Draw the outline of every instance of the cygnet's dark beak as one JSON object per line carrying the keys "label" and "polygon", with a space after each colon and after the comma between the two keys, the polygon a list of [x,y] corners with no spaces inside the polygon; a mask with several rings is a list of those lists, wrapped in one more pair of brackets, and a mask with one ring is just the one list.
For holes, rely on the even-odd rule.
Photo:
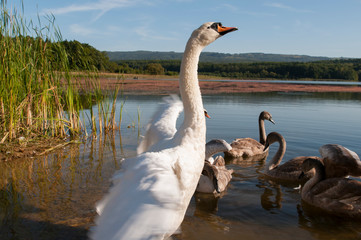
{"label": "cygnet's dark beak", "polygon": [[263,150],[264,151],[266,151],[269,147],[269,143],[267,142],[266,141],[265,146]]}
{"label": "cygnet's dark beak", "polygon": [[221,192],[218,185],[218,181],[215,177],[213,180],[213,184],[215,189],[217,193],[220,193]]}
{"label": "cygnet's dark beak", "polygon": [[270,117],[269,121],[274,124],[275,124],[275,121],[271,118]]}

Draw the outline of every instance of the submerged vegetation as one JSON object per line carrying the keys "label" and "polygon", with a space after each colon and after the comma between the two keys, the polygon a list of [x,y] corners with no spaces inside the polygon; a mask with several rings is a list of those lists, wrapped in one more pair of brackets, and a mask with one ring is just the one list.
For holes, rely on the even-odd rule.
{"label": "submerged vegetation", "polygon": [[[60,31],[55,25],[53,16],[45,16],[46,24],[41,21],[39,16],[37,24],[32,21],[27,21],[23,18],[23,14],[15,9],[9,11],[6,0],[1,0],[0,31],[0,43],[1,47],[0,58],[0,143],[17,139],[26,139],[44,136],[56,137],[77,136],[83,133],[87,134],[87,125],[91,125],[90,129],[93,133],[118,128],[115,119],[115,102],[120,88],[110,91],[101,90],[97,74],[98,66],[92,62],[92,58],[80,44],[76,50],[77,54],[76,60],[69,52],[69,46],[64,43]],[[91,106],[94,104],[99,106],[98,116],[95,115]],[[85,116],[84,109],[90,106],[90,116]],[[81,71],[81,74],[74,74],[70,71]],[[109,96],[111,103],[107,103]],[[89,118],[89,122],[84,121]]]}

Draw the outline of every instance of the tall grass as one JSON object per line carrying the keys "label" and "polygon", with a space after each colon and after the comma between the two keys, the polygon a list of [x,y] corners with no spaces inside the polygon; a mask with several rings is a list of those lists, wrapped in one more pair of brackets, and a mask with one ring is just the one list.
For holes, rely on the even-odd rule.
{"label": "tall grass", "polygon": [[[28,24],[16,9],[10,11],[6,7],[6,1],[2,0],[1,5],[2,9],[0,19],[0,44],[2,47],[0,54],[0,103],[1,112],[0,119],[1,125],[0,130],[3,135],[8,134],[9,139],[13,139],[20,135],[24,134],[37,133],[64,136],[67,122],[64,118],[64,111],[61,98],[61,94],[60,81],[68,71],[67,57],[65,52],[61,47],[59,43],[53,42],[51,49],[49,45],[52,40],[61,36],[58,30],[54,26],[54,17],[47,17],[48,25],[43,26],[39,20],[39,26],[35,26],[31,20]],[[54,71],[52,62],[57,61],[57,66],[62,66],[64,72]]]}
{"label": "tall grass", "polygon": [[[47,135],[55,137],[78,136],[82,131],[86,131],[86,123],[80,120],[80,112],[84,110],[84,104],[80,98],[81,84],[79,79],[84,78],[84,74],[80,77],[70,73],[68,57],[65,48],[61,45],[62,37],[60,31],[55,25],[55,19],[52,15],[45,17],[46,25],[41,21],[39,16],[37,24],[32,21],[27,22],[23,17],[23,12],[19,12],[15,9],[8,10],[6,0],[1,0],[0,35],[0,142],[10,141],[21,136],[31,137]],[[111,96],[113,100],[112,104],[104,105],[105,94],[101,89],[96,73],[92,67],[86,65],[86,59],[83,64],[91,71],[86,73],[86,85],[89,92],[85,93],[89,105],[95,101],[98,106],[99,114],[98,131],[116,128],[115,115],[115,103],[119,88],[115,89]],[[97,132],[97,124],[91,107],[90,121],[92,131]]]}

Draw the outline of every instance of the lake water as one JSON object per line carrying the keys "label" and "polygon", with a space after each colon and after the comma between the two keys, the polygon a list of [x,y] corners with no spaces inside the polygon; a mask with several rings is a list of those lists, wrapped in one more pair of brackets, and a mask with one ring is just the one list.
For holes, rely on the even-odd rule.
{"label": "lake water", "polygon": [[318,80],[320,81],[312,80],[241,80],[227,79],[217,80],[219,79],[213,80],[208,80],[208,79],[205,81],[215,81],[220,82],[218,81],[227,82],[249,82],[268,83],[281,83],[294,84],[313,85],[331,85],[348,86],[352,85],[353,86],[361,86],[361,82],[351,81],[324,81]]}
{"label": "lake water", "polygon": [[[136,156],[135,150],[139,139],[150,116],[154,113],[161,96],[122,96],[117,103],[126,100],[122,116],[122,130],[114,134],[90,138],[82,144],[73,145],[50,155],[33,159],[20,159],[10,162],[0,162],[0,239],[86,239],[88,230],[92,225],[95,214],[94,205],[107,191],[110,185],[109,179],[115,171],[121,168],[120,160],[124,157]],[[228,162],[227,167],[234,169],[233,178],[226,191],[218,199],[208,194],[196,194],[190,204],[179,234],[175,235],[174,239],[326,239],[361,239],[361,221],[334,217],[306,206],[301,200],[299,191],[291,185],[281,185],[263,177],[264,162]],[[353,93],[248,93],[244,94],[212,95],[203,96],[205,107],[212,118],[207,120],[207,140],[222,138],[229,142],[238,137],[250,137],[258,139],[258,114],[265,109],[271,113],[276,124],[265,123],[267,132],[276,131],[282,134],[288,143],[284,160],[303,155],[319,155],[318,148],[324,144],[338,143],[361,155],[361,107],[361,94]],[[277,144],[271,146],[270,157],[277,151]],[[137,122],[139,112],[141,121]]]}
{"label": "lake water", "polygon": [[[210,82],[214,81],[219,82],[243,82],[264,83],[273,83],[292,84],[313,85],[328,85],[349,86],[361,86],[361,82],[355,81],[337,81],[317,80],[268,80],[266,79],[262,80],[248,79],[250,80],[245,79],[241,80],[235,79],[199,79],[199,81],[205,81]],[[177,81],[179,80],[175,78],[165,79],[160,79],[159,80],[173,81]],[[113,78],[111,79],[115,79],[117,78]]]}

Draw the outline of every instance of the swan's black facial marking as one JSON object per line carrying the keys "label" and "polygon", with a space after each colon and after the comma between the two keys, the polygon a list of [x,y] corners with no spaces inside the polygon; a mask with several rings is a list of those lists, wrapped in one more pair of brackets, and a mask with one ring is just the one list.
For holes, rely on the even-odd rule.
{"label": "swan's black facial marking", "polygon": [[219,22],[215,22],[214,24],[213,22],[211,26],[208,26],[208,29],[212,29],[214,30],[222,36],[228,33],[239,29],[235,28],[237,27],[225,27]]}
{"label": "swan's black facial marking", "polygon": [[222,24],[220,22],[216,22],[214,23],[210,26],[208,26],[208,29],[210,29],[210,28],[216,31],[217,32],[218,32],[218,28],[219,26],[222,27]]}
{"label": "swan's black facial marking", "polygon": [[222,24],[220,22],[216,22],[214,23],[210,26],[207,28],[211,28],[215,30],[216,31],[218,31],[218,28],[219,26],[222,27]]}

